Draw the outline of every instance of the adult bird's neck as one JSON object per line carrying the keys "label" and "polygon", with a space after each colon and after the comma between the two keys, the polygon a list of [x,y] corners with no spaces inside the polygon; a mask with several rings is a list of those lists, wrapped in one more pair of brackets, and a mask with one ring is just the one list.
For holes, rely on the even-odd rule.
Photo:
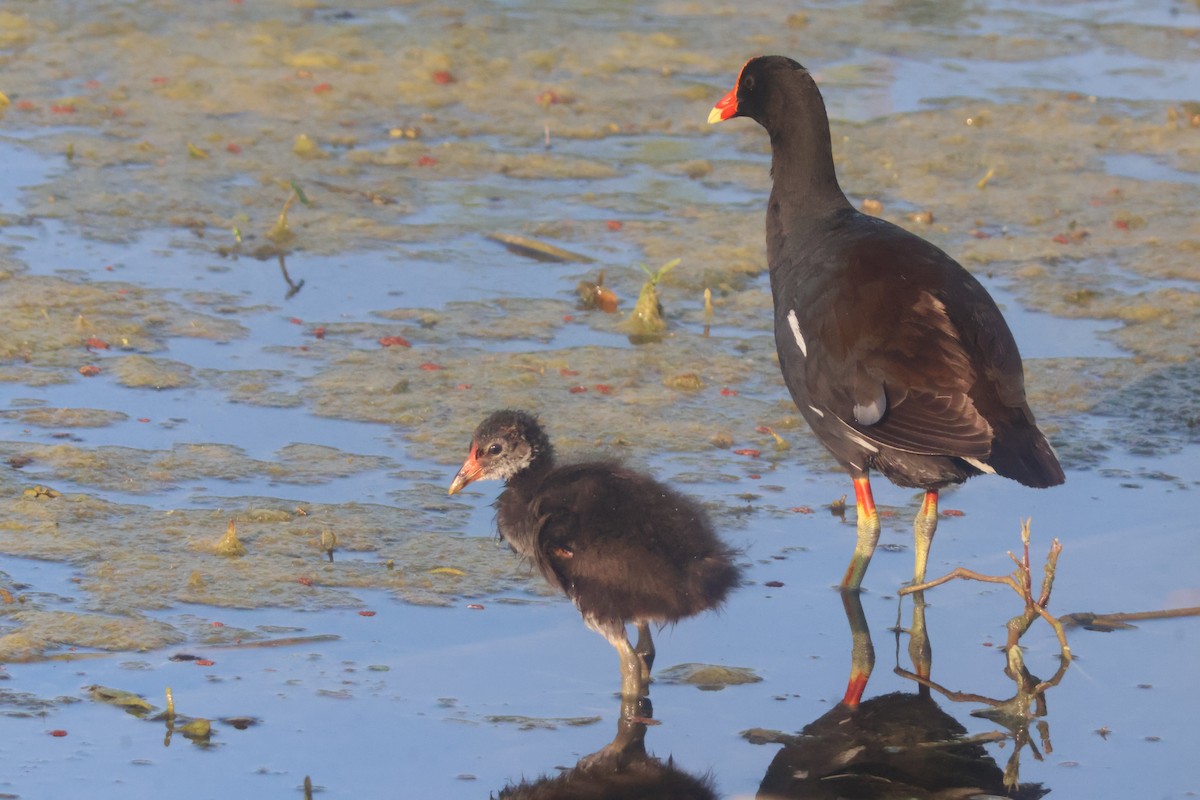
{"label": "adult bird's neck", "polygon": [[772,209],[777,205],[784,214],[797,214],[811,218],[833,213],[850,205],[838,183],[835,170],[827,118],[823,108],[819,107],[808,114],[791,116],[788,120],[790,124],[769,130],[772,149],[772,169],[773,187],[771,195]]}
{"label": "adult bird's neck", "polygon": [[817,244],[816,234],[829,225],[830,216],[852,208],[837,182],[825,112],[818,102],[816,109],[807,114],[793,114],[787,119],[788,125],[768,127],[772,148],[772,172],[773,184],[766,217],[767,254],[773,277],[776,271],[803,260],[798,256]]}

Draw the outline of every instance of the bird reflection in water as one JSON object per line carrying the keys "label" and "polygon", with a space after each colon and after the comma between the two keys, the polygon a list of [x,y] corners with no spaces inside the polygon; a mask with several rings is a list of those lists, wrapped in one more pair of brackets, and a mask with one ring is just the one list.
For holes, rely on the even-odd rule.
{"label": "bird reflection in water", "polygon": [[498,800],[637,800],[715,800],[717,796],[711,774],[697,776],[679,769],[671,758],[660,759],[647,753],[645,741],[648,726],[654,722],[648,697],[623,699],[615,739],[600,750],[583,758],[572,768],[555,775],[507,786],[496,796]]}
{"label": "bird reflection in water", "polygon": [[[1025,664],[1020,644],[1007,648],[1007,661],[1004,673],[1015,682],[1016,691],[1012,697],[1001,700],[978,694],[950,690],[931,680],[927,671],[923,674],[904,670],[897,666],[895,672],[918,683],[921,692],[936,691],[952,702],[982,703],[988,707],[971,711],[971,715],[997,723],[1005,729],[972,737],[971,741],[980,742],[1013,740],[1013,749],[1004,771],[1005,787],[1019,788],[1019,770],[1021,754],[1027,746],[1037,761],[1043,760],[1043,752],[1052,752],[1048,722],[1044,718],[1048,712],[1045,694],[1049,688],[1059,685],[1070,663],[1069,658],[1063,657],[1054,675],[1048,680],[1043,681],[1029,671]],[[1041,748],[1035,743],[1029,725],[1035,721]],[[1016,797],[1032,796],[1015,794]]]}
{"label": "bird reflection in water", "polygon": [[[986,796],[1029,800],[1042,797],[1049,791],[1040,784],[1019,782],[1019,755],[1027,745],[1040,761],[1041,756],[1028,730],[1034,719],[1044,750],[1050,749],[1044,692],[1060,681],[1069,662],[1065,658],[1056,675],[1050,681],[1040,681],[1023,666],[1019,647],[1012,647],[1005,672],[1016,682],[1017,694],[1005,701],[974,694],[950,691],[931,680],[932,652],[925,624],[925,605],[920,593],[916,593],[908,648],[913,670],[899,667],[900,627],[896,629],[897,664],[895,673],[918,684],[916,693],[896,692],[862,700],[875,660],[874,649],[858,592],[842,592],[852,636],[851,672],[844,701],[794,735],[769,739],[783,744],[760,783],[759,800],[858,798],[862,800],[917,798],[940,800]],[[934,690],[953,702],[985,703],[988,708],[970,713],[997,722],[1005,729],[973,736],[932,698]],[[984,744],[1012,739],[1015,745],[1006,767],[1001,769]]]}

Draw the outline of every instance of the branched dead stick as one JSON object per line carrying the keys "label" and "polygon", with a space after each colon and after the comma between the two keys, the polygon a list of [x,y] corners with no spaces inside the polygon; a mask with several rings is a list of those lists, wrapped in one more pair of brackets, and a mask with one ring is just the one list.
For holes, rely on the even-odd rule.
{"label": "branched dead stick", "polygon": [[1058,558],[1062,550],[1060,540],[1054,539],[1046,559],[1041,595],[1037,601],[1032,600],[1031,585],[1031,573],[1028,562],[1028,547],[1029,523],[1027,519],[1023,524],[1022,536],[1026,543],[1026,564],[1022,571],[1025,590],[1023,595],[1027,605],[1026,613],[1014,640],[1009,644],[1015,644],[1032,623],[1034,617],[1028,612],[1033,611],[1051,625],[1057,635],[1065,660],[1070,661],[1071,655],[1064,628],[1059,620],[1048,613],[1046,609],[1050,599]]}
{"label": "branched dead stick", "polygon": [[957,578],[993,583],[1003,583],[1009,585],[1019,592],[1019,590],[1011,576],[989,576],[978,573],[963,567],[958,567],[948,574],[936,579],[917,585],[903,587],[898,592],[899,597],[936,587]]}
{"label": "branched dead stick", "polygon": [[1051,548],[1044,568],[1044,576],[1041,595],[1037,604],[1043,608],[1048,606],[1052,589],[1054,577],[1056,573],[1057,562],[1062,550],[1061,542],[1056,537],[1052,542]]}
{"label": "branched dead stick", "polygon": [[1054,629],[1065,661],[1071,661],[1071,652],[1061,622],[1046,611],[1045,606],[1049,601],[1058,558],[1062,548],[1058,540],[1054,539],[1046,561],[1041,596],[1036,602],[1032,597],[1031,578],[1031,568],[1029,559],[1030,519],[1022,522],[1023,557],[1019,559],[1010,550],[1008,555],[1017,567],[1013,574],[1002,576],[983,575],[960,566],[943,577],[917,585],[901,588],[898,594],[902,596],[933,588],[956,578],[1009,585],[1025,602],[1026,612],[1010,620],[1007,626],[1009,632],[1008,649],[1017,646],[1021,637],[1036,616],[1042,617]]}
{"label": "branched dead stick", "polygon": [[1065,631],[1059,620],[1048,613],[1045,609],[1040,606],[1035,606],[1039,615],[1051,625],[1054,630],[1059,641],[1063,656],[1066,661],[1070,661],[1072,658],[1070,648],[1065,635]]}
{"label": "branched dead stick", "polygon": [[[1045,609],[1049,602],[1058,558],[1062,550],[1061,543],[1055,539],[1047,556],[1041,594],[1037,601],[1032,600],[1031,585],[1031,571],[1028,559],[1028,549],[1026,544],[1025,559],[1020,570],[1024,591],[1022,595],[1026,602],[1026,614],[1010,621],[1010,645],[1015,644],[1024,634],[1035,618],[1035,614],[1047,620],[1059,634],[1060,644],[1066,640],[1058,620],[1052,621]],[[1029,528],[1027,520],[1023,534],[1023,539]]]}
{"label": "branched dead stick", "polygon": [[1022,524],[1022,528],[1021,535],[1023,547],[1023,555],[1019,574],[1021,579],[1022,589],[1021,595],[1028,605],[1033,604],[1032,593],[1031,564],[1029,554],[1030,535],[1029,520],[1025,520]]}

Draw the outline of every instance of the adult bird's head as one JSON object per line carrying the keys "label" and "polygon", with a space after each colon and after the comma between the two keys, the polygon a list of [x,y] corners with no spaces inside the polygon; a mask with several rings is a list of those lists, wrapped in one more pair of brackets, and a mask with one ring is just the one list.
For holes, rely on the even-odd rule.
{"label": "adult bird's head", "polygon": [[734,86],[710,111],[708,122],[713,124],[735,117],[748,117],[769,128],[769,123],[775,115],[787,112],[788,101],[782,88],[794,82],[809,86],[815,91],[816,86],[807,70],[797,62],[784,56],[761,56],[750,59],[742,68]]}
{"label": "adult bird's head", "polygon": [[850,206],[838,184],[833,159],[828,117],[822,96],[813,77],[801,64],[782,55],[753,57],[741,69],[734,87],[711,110],[707,121],[714,123],[735,117],[747,117],[759,123],[769,133],[772,150],[773,203],[793,209],[807,209],[806,213],[830,214]]}

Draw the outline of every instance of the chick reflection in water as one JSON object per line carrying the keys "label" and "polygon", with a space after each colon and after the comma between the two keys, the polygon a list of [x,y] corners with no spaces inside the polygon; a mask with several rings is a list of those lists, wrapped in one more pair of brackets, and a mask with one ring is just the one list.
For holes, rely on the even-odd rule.
{"label": "chick reflection in water", "polygon": [[650,711],[648,699],[639,700],[623,699],[616,736],[613,741],[600,750],[581,759],[576,766],[559,774],[505,787],[498,795],[498,800],[716,800],[717,795],[710,775],[696,776],[677,768],[672,758],[660,759],[648,754],[644,745]]}
{"label": "chick reflection in water", "polygon": [[[758,800],[854,798],[858,800],[945,800],[980,797],[998,797],[1034,800],[1049,792],[1037,783],[1019,784],[1012,761],[1007,772],[989,755],[984,743],[1009,736],[989,734],[973,738],[956,718],[939,707],[931,695],[931,649],[925,627],[925,605],[919,599],[915,607],[909,648],[914,664],[913,672],[896,668],[897,673],[918,683],[917,693],[895,692],[865,700],[861,698],[874,664],[874,652],[858,593],[842,593],[853,639],[851,676],[844,701],[794,735],[766,737],[785,745],[774,757],[760,786]],[[962,695],[962,699],[980,700],[980,696]]]}
{"label": "chick reflection in water", "polygon": [[[526,412],[506,410],[493,413],[476,428],[467,458],[449,488],[452,495],[475,480],[500,479],[506,484],[496,504],[498,531],[514,550],[539,569],[545,579],[572,599],[588,626],[602,635],[620,654],[623,698],[646,696],[655,653],[649,623],[668,624],[719,606],[740,580],[734,550],[721,541],[698,504],[652,478],[605,460],[557,466],[550,440],[536,419]],[[630,644],[625,628],[632,621],[639,633],[636,647]]]}

